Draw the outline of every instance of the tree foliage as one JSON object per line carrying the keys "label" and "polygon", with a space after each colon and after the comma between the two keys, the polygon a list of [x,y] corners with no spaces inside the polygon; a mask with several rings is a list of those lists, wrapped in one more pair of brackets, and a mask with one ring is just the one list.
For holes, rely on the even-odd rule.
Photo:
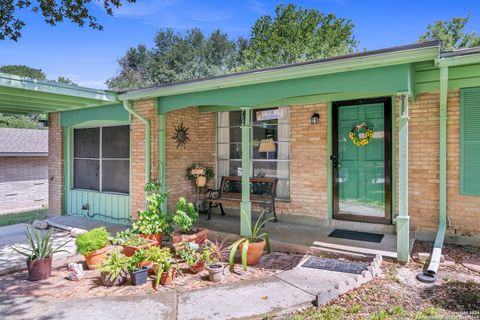
{"label": "tree foliage", "polygon": [[231,72],[255,69],[343,54],[352,52],[358,44],[353,35],[354,24],[349,20],[338,18],[332,14],[324,14],[317,10],[303,9],[292,4],[277,6],[274,16],[265,15],[259,18],[252,28],[249,38],[230,39],[228,35],[218,30],[207,36],[200,29],[192,29],[182,33],[175,32],[171,29],[162,30],[155,37],[155,45],[151,50],[142,44],[129,49],[125,55],[118,60],[119,68],[118,74],[107,81],[109,88],[119,90],[136,88],[225,74]]}
{"label": "tree foliage", "polygon": [[[52,26],[67,20],[81,27],[86,25],[93,29],[102,30],[103,26],[98,21],[96,17],[92,15],[89,6],[94,2],[102,6],[105,11],[108,15],[113,15],[113,8],[119,8],[122,4],[122,0],[104,0],[100,1],[88,0],[77,1],[67,0],[0,0],[1,13],[0,16],[0,40],[9,39],[16,41],[21,37],[22,30],[26,22],[19,17],[20,10],[29,10],[34,13],[43,15],[44,22]],[[124,2],[132,3],[136,2],[136,0],[125,0]]]}
{"label": "tree foliage", "polygon": [[480,46],[480,36],[475,32],[471,32],[469,33],[465,32],[465,28],[470,18],[469,16],[465,17],[455,17],[450,20],[440,20],[436,21],[432,24],[429,24],[426,32],[419,37],[419,42],[422,42],[432,40],[438,40],[442,41],[442,46],[443,50],[451,50],[465,48],[476,47]]}
{"label": "tree foliage", "polygon": [[282,64],[286,64],[351,53],[356,49],[358,43],[353,34],[354,24],[349,20],[338,18],[333,14],[325,14],[315,9],[304,9],[293,4],[279,4],[275,10],[275,16],[265,15],[259,18],[252,27],[250,45],[243,53],[245,57],[245,63],[241,69],[254,69],[277,66]]}
{"label": "tree foliage", "polygon": [[24,77],[34,78],[35,79],[42,80],[46,80],[47,78],[46,74],[40,69],[29,67],[25,65],[5,65],[0,67],[0,72],[7,73]]}

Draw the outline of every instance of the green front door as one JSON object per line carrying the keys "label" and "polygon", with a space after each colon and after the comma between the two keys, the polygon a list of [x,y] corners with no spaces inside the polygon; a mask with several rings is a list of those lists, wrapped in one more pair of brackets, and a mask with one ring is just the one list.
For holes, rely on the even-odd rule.
{"label": "green front door", "polygon": [[391,102],[389,98],[371,100],[341,102],[333,104],[334,132],[333,131],[334,154],[332,155],[334,195],[334,218],[346,220],[385,223],[390,223],[391,219],[390,183],[391,171],[391,141],[390,136]]}

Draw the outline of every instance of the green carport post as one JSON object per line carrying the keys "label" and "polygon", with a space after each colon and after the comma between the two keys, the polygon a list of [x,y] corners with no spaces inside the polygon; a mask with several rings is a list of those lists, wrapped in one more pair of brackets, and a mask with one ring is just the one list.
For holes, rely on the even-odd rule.
{"label": "green carport post", "polygon": [[251,212],[250,189],[250,160],[251,140],[250,135],[251,129],[250,127],[251,107],[241,107],[242,117],[241,133],[242,137],[242,199],[240,207],[240,235],[245,236],[250,236],[251,232]]}
{"label": "green carport post", "polygon": [[409,225],[408,202],[408,95],[400,95],[399,122],[399,195],[398,199],[399,203],[399,212],[396,219],[397,231],[397,260],[407,262],[409,258]]}

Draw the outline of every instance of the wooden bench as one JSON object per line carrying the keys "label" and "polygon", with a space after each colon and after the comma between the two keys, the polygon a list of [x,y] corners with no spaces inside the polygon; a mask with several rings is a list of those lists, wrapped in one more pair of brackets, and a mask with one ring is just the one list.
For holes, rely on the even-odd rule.
{"label": "wooden bench", "polygon": [[[215,207],[220,207],[221,214],[226,215],[222,204],[228,202],[236,202],[240,203],[242,198],[242,178],[238,176],[224,176],[221,181],[221,185],[220,189],[208,189],[206,194],[208,203],[208,220],[211,220],[211,209]],[[276,223],[277,219],[275,208],[275,203],[277,180],[276,178],[250,178],[250,201],[254,204],[259,204],[262,210],[264,210],[267,214],[272,213]]]}

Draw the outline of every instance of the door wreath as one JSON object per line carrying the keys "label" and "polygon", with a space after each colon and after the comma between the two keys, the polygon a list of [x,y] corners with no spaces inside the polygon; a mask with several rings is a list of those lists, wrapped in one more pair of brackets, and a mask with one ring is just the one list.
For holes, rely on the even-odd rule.
{"label": "door wreath", "polygon": [[[352,128],[349,133],[349,138],[352,142],[355,145],[359,147],[364,146],[368,144],[371,138],[373,138],[374,134],[373,130],[369,129],[367,125],[363,123]],[[364,136],[361,140],[360,138],[360,133],[363,132]]]}

